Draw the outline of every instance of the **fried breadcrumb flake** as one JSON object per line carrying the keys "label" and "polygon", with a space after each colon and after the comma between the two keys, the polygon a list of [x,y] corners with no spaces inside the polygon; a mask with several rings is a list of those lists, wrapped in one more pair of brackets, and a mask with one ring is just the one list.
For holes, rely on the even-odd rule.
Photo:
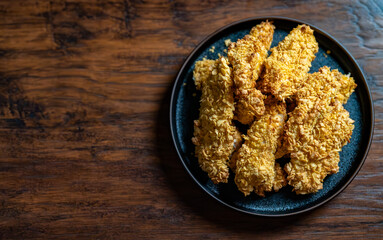
{"label": "fried breadcrumb flake", "polygon": [[264,62],[271,44],[275,27],[271,22],[266,21],[259,24],[251,29],[250,33],[243,38],[234,43],[231,43],[228,49],[228,58],[233,67],[236,100],[236,108],[235,115],[237,120],[244,124],[249,124],[253,122],[254,118],[263,115],[265,110],[264,103],[264,98],[265,98],[261,92],[255,88],[255,84],[258,79],[263,67]]}
{"label": "fried breadcrumb flake", "polygon": [[224,42],[226,47],[227,47],[232,43],[231,40],[232,39],[226,39]]}
{"label": "fried breadcrumb flake", "polygon": [[261,90],[272,94],[279,100],[284,101],[294,95],[301,86],[311,66],[311,62],[313,61],[318,50],[318,44],[314,36],[314,31],[309,26],[302,24],[304,25],[299,25],[290,32],[283,41],[280,42],[277,47],[272,48],[270,56],[266,59]]}
{"label": "fried breadcrumb flake", "polygon": [[253,191],[260,196],[265,196],[265,191],[277,191],[285,185],[286,185],[286,180],[282,169],[279,164],[275,162],[275,154],[278,144],[278,140],[282,133],[284,124],[286,117],[286,107],[285,103],[278,102],[274,99],[270,98],[266,100],[266,113],[258,120],[254,121],[247,133],[247,136],[244,136],[245,141],[237,152],[233,155],[232,164],[235,165],[235,182],[239,190],[245,194],[245,196],[250,194]]}
{"label": "fried breadcrumb flake", "polygon": [[229,174],[228,161],[232,154],[239,145],[241,141],[240,133],[232,123],[234,107],[234,100],[232,88],[233,82],[231,75],[231,69],[228,65],[228,59],[221,57],[217,60],[204,60],[196,62],[194,72],[193,71],[196,88],[203,91],[200,102],[200,112],[199,119],[194,121],[194,136],[191,141],[196,145],[195,152],[199,162],[200,166],[208,175],[215,184],[222,182],[227,182]]}

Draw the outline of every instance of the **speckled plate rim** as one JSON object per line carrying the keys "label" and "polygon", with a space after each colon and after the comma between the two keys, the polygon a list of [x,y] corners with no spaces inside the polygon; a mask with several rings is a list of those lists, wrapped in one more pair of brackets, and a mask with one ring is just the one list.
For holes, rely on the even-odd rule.
{"label": "speckled plate rim", "polygon": [[[198,44],[185,60],[176,77],[171,94],[170,107],[170,127],[172,139],[178,155],[185,169],[195,182],[208,194],[222,204],[237,211],[257,216],[272,217],[281,217],[295,215],[313,210],[333,199],[345,189],[354,179],[362,167],[368,155],[371,145],[373,136],[374,124],[374,110],[371,92],[369,88],[363,72],[357,62],[351,54],[342,44],[329,34],[321,29],[307,22],[287,17],[273,16],[265,16],[261,17],[256,17],[243,19],[227,25],[217,30],[208,36]],[[371,119],[365,122],[368,133],[368,142],[365,151],[361,160],[355,171],[343,186],[337,191],[322,201],[307,208],[291,212],[280,214],[269,214],[253,212],[238,208],[225,202],[207,190],[195,177],[188,167],[184,160],[180,151],[179,140],[176,131],[175,115],[177,88],[182,82],[181,78],[187,70],[186,68],[191,60],[197,52],[207,44],[211,39],[230,28],[236,25],[246,24],[247,22],[258,21],[263,21],[265,20],[273,21],[273,20],[294,22],[297,24],[305,24],[310,26],[314,31],[319,33],[324,36],[333,43],[346,55],[356,71],[366,91],[368,101],[363,103],[363,108],[368,110],[363,115],[363,116]]]}

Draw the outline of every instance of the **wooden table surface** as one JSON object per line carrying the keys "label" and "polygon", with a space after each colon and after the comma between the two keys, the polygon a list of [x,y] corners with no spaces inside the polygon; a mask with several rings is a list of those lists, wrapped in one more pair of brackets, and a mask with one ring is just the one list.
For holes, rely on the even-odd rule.
{"label": "wooden table surface", "polygon": [[[236,239],[272,238],[283,239],[334,237],[351,239],[370,238],[383,238],[383,5],[381,1],[279,1],[275,0],[257,1],[173,1],[169,0],[133,1],[113,0],[61,1],[0,1],[0,239],[48,238],[63,239]],[[183,62],[196,45],[209,34],[225,25],[244,18],[267,15],[284,16],[305,20],[327,31],[348,48],[365,72],[375,103],[375,132],[372,146],[365,164],[353,182],[337,197],[318,209],[297,216],[281,218],[263,218],[243,214],[223,206],[203,192],[192,180],[181,165],[172,143],[168,119],[170,92],[177,73]]]}

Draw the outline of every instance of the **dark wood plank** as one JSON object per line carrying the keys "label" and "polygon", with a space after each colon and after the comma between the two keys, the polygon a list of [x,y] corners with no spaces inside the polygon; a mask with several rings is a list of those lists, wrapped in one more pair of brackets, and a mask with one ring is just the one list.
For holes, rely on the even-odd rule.
{"label": "dark wood plank", "polygon": [[[383,237],[383,107],[383,4],[379,1],[234,1],[126,1],[120,0],[98,1],[50,1],[17,0],[0,2],[0,153],[0,236],[4,239],[46,238],[77,239],[115,238],[128,239],[197,239],[268,238],[286,239],[327,237],[354,239]],[[266,15],[287,16],[307,21],[327,31],[345,45],[356,58],[365,72],[374,97],[376,120],[374,141],[368,159],[357,177],[345,191],[329,203],[309,213],[287,218],[268,219],[245,215],[222,206],[201,191],[183,169],[173,148],[168,125],[169,97],[173,81],[184,60],[197,44],[209,34],[222,26],[243,18]]]}

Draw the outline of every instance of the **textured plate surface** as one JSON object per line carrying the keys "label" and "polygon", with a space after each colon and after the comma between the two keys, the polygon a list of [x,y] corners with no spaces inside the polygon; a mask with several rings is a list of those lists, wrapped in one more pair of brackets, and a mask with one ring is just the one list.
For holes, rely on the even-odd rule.
{"label": "textured plate surface", "polygon": [[[176,149],[183,164],[190,175],[207,193],[222,203],[237,210],[252,214],[266,216],[282,216],[295,214],[315,208],[330,200],[342,191],[354,178],[363,164],[368,152],[371,143],[373,128],[373,110],[370,92],[362,72],[356,62],[350,54],[340,43],[323,31],[310,24],[293,19],[276,17],[248,19],[228,25],[209,36],[192,52],[185,62],[176,79],[172,94],[170,112],[170,120],[172,135]],[[250,28],[267,19],[273,22],[276,27],[271,48],[275,46],[295,27],[299,24],[305,23],[314,29],[316,38],[319,44],[319,50],[313,63],[310,72],[315,72],[321,67],[326,65],[333,69],[337,68],[343,73],[351,73],[358,86],[344,107],[350,112],[350,116],[355,122],[355,127],[350,143],[345,146],[340,154],[339,173],[327,176],[322,190],[315,194],[305,195],[296,195],[289,186],[282,188],[278,193],[272,192],[267,194],[265,198],[259,197],[254,193],[246,197],[238,190],[233,180],[234,174],[230,173],[229,183],[215,185],[211,182],[206,173],[199,168],[197,159],[194,155],[194,146],[191,141],[193,134],[193,120],[198,119],[200,92],[195,89],[192,75],[195,62],[205,57],[209,59],[217,59],[219,54],[226,55],[224,40],[229,39],[233,42],[249,33]]]}

